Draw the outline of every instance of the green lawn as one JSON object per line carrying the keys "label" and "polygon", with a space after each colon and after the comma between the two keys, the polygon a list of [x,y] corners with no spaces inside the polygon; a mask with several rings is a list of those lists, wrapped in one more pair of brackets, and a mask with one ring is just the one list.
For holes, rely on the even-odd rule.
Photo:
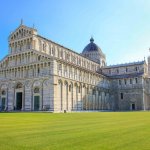
{"label": "green lawn", "polygon": [[0,113],[0,150],[63,150],[150,150],[150,112],[97,112],[95,113],[68,113],[64,114],[40,113]]}

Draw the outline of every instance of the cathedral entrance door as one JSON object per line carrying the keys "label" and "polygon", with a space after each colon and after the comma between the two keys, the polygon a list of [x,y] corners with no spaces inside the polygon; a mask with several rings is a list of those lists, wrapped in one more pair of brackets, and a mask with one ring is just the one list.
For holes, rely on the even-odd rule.
{"label": "cathedral entrance door", "polygon": [[37,111],[39,110],[40,106],[40,96],[34,96],[34,110]]}
{"label": "cathedral entrance door", "polygon": [[5,100],[6,102],[5,98],[2,98],[2,110],[5,110]]}
{"label": "cathedral entrance door", "polygon": [[135,104],[133,102],[132,106],[132,110],[135,110]]}
{"label": "cathedral entrance door", "polygon": [[22,92],[18,92],[17,94],[16,92],[16,110],[21,110],[22,108]]}

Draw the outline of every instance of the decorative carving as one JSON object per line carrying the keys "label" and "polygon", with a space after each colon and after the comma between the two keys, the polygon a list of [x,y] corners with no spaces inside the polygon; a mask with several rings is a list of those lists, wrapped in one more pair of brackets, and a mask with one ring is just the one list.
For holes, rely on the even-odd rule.
{"label": "decorative carving", "polygon": [[34,89],[34,93],[40,93],[40,89],[37,87]]}
{"label": "decorative carving", "polygon": [[41,86],[41,82],[39,81],[35,81],[33,85],[33,87],[40,87]]}
{"label": "decorative carving", "polygon": [[50,80],[45,80],[43,84],[45,86],[49,86],[50,84]]}
{"label": "decorative carving", "polygon": [[29,80],[28,79],[25,83],[26,88],[27,87],[30,87],[31,85],[31,81]]}
{"label": "decorative carving", "polygon": [[1,89],[6,89],[7,87],[6,83],[5,85],[4,83],[1,87]]}
{"label": "decorative carving", "polygon": [[16,89],[19,89],[23,87],[24,86],[20,83],[19,82],[16,86]]}
{"label": "decorative carving", "polygon": [[8,88],[9,86],[9,90],[10,89],[15,87],[15,83],[14,82],[10,82]]}
{"label": "decorative carving", "polygon": [[0,93],[2,93],[2,95],[6,95],[6,91],[4,90]]}

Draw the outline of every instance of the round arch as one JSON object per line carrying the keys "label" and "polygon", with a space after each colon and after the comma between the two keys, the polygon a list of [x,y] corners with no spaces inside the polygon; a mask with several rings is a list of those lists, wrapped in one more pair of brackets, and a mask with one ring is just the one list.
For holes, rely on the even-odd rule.
{"label": "round arch", "polygon": [[21,82],[17,82],[14,87],[15,87],[15,104],[14,109],[18,111],[24,110],[25,101],[24,100],[24,84]]}

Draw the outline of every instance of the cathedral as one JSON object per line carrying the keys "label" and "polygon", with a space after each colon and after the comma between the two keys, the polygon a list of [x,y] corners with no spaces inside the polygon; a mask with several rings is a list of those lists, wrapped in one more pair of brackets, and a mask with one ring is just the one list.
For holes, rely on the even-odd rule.
{"label": "cathedral", "polygon": [[142,60],[144,61],[107,66],[105,55],[99,46],[95,43],[93,38],[90,39],[89,43],[80,54],[59,44],[39,35],[37,29],[28,27],[21,23],[17,29],[10,34],[8,39],[9,49],[8,55],[3,58],[0,62],[0,111],[38,111],[61,112],[84,111],[123,111],[146,110],[150,110],[150,57],[148,57],[148,61]]}

